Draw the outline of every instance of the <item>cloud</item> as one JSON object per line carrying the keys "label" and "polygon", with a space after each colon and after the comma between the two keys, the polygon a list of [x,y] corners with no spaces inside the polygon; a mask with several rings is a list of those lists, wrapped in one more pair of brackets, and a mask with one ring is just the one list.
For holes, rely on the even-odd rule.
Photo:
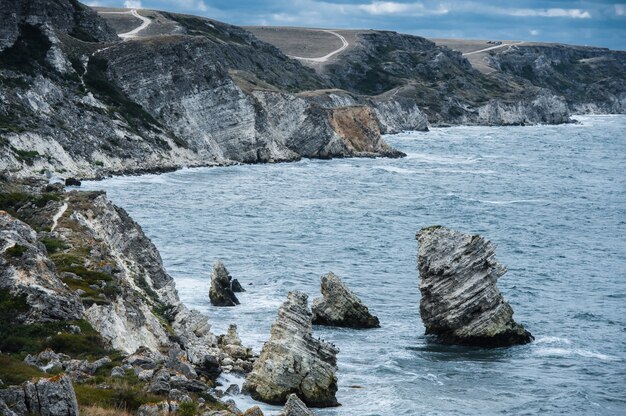
{"label": "cloud", "polygon": [[505,13],[511,16],[528,17],[561,17],[579,19],[590,19],[592,16],[588,11],[579,9],[549,8],[551,9],[505,9]]}
{"label": "cloud", "polygon": [[344,4],[342,5],[342,11],[355,12],[364,12],[370,15],[377,16],[390,16],[394,15],[403,16],[414,16],[437,15],[445,14],[449,12],[449,9],[440,4],[438,7],[428,7],[423,3],[418,2],[410,3],[404,3],[389,1],[375,1],[371,3],[354,5]]}
{"label": "cloud", "polygon": [[533,29],[529,30],[530,35],[533,36],[537,36],[541,33],[540,32],[539,30],[538,30]]}
{"label": "cloud", "polygon": [[138,9],[142,8],[142,5],[140,0],[125,0],[124,2],[124,6],[125,8]]}
{"label": "cloud", "polygon": [[626,15],[626,5],[618,4],[616,4],[615,6],[614,4],[615,14],[618,16],[622,16]]}

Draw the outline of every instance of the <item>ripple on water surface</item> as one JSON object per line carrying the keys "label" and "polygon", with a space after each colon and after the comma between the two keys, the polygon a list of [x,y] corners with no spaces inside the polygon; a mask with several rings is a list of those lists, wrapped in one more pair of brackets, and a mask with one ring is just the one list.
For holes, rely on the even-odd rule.
{"label": "ripple on water surface", "polygon": [[[319,415],[513,414],[626,414],[626,304],[626,174],[626,117],[582,117],[579,125],[519,127],[458,127],[388,136],[388,142],[409,155],[402,159],[304,161],[288,164],[189,169],[171,173],[85,183],[84,188],[106,190],[113,201],[127,209],[157,245],[185,303],[209,315],[215,332],[224,333],[229,323],[238,323],[243,341],[258,350],[267,338],[278,308],[289,290],[300,289],[315,297],[319,292],[319,276],[331,270],[342,277],[380,319],[382,328],[368,331],[316,328],[316,335],[339,345],[339,397],[342,407],[317,411]],[[498,284],[516,312],[515,317],[537,337],[535,343],[506,349],[487,350],[437,345],[424,336],[420,316],[415,231],[431,224],[442,224],[466,232],[483,234],[498,245],[497,258],[510,269]],[[208,301],[208,281],[213,260],[220,257],[248,291],[240,295],[242,304],[235,308],[213,308]],[[253,405],[250,398],[239,397],[240,407]]]}

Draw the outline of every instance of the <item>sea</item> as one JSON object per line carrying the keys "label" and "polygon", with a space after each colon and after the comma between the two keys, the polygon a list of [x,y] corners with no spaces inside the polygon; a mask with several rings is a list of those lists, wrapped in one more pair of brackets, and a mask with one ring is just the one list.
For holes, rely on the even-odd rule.
{"label": "sea", "polygon": [[[207,315],[215,334],[224,333],[230,324],[236,324],[243,343],[259,352],[268,337],[278,309],[289,291],[298,290],[318,298],[321,276],[332,270],[380,318],[381,328],[366,330],[314,327],[314,335],[338,346],[338,408],[315,410],[319,416],[478,415],[626,415],[626,116],[576,116],[577,123],[556,126],[432,128],[429,132],[408,132],[384,137],[389,144],[407,154],[406,158],[307,160],[291,163],[184,169],[166,174],[115,178],[83,183],[83,189],[106,191],[111,200],[128,211],[157,246],[185,304]],[[535,335],[534,343],[507,348],[487,349],[441,345],[425,335],[419,312],[420,299],[416,231],[435,224],[488,238],[497,245],[496,257],[509,269],[497,284],[515,312],[514,319]],[[212,307],[208,297],[211,268],[219,258],[244,287],[238,307]],[[281,407],[260,404],[241,394],[233,398],[242,410],[258,403],[267,414],[275,414]],[[229,375],[221,379],[225,386],[243,381]]]}

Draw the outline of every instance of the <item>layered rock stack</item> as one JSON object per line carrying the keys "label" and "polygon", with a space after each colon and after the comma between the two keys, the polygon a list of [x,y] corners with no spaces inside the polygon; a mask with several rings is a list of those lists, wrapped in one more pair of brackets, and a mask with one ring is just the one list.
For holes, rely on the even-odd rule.
{"label": "layered rock stack", "polygon": [[421,230],[416,236],[419,244],[418,257],[418,264],[421,280],[420,285],[421,295],[420,312],[427,334],[435,335],[443,343],[496,347],[525,344],[533,340],[532,335],[512,319],[513,311],[511,307],[503,298],[496,285],[497,279],[507,271],[505,267],[495,260],[495,245],[478,235],[471,236],[439,226],[433,226]]}
{"label": "layered rock stack", "polygon": [[240,303],[233,291],[232,284],[232,279],[225,266],[221,261],[218,261],[214,264],[211,276],[211,284],[209,292],[209,296],[211,303],[215,306],[235,306]]}
{"label": "layered rock stack", "polygon": [[307,295],[298,291],[289,293],[287,301],[280,307],[277,319],[271,329],[271,336],[264,346],[244,384],[244,391],[249,392],[254,399],[274,404],[284,404],[291,393],[297,394],[307,405],[315,407],[327,407],[339,405],[335,396],[337,390],[336,361],[337,347],[312,337],[312,315],[307,304]]}
{"label": "layered rock stack", "polygon": [[370,313],[368,309],[358,297],[348,289],[338,276],[331,272],[321,277],[321,292],[324,297],[315,299],[312,303],[313,324],[354,328],[378,328],[380,325],[378,318]]}

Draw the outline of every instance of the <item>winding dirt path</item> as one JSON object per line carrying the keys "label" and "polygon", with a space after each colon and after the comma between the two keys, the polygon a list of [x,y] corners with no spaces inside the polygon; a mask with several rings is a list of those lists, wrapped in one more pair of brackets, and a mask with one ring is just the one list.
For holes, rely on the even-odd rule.
{"label": "winding dirt path", "polygon": [[133,9],[129,11],[119,12],[98,12],[104,14],[130,14],[134,17],[138,18],[142,21],[141,25],[130,31],[117,35],[121,38],[125,40],[131,38],[136,37],[138,34],[140,32],[147,28],[152,22],[152,20],[139,14],[136,9]]}
{"label": "winding dirt path", "polygon": [[518,41],[520,42],[508,43],[503,43],[499,45],[494,46],[471,52],[463,53],[463,56],[466,56],[480,53],[504,47],[510,47],[516,45],[518,45],[524,43],[524,41]]}
{"label": "winding dirt path", "polygon": [[295,59],[308,61],[311,62],[325,62],[331,57],[343,51],[349,46],[349,42],[345,38],[345,37],[334,31],[330,30],[319,30],[328,33],[338,37],[342,41],[342,46],[336,50],[324,56],[315,58],[308,58],[304,57],[290,56],[290,57]]}

